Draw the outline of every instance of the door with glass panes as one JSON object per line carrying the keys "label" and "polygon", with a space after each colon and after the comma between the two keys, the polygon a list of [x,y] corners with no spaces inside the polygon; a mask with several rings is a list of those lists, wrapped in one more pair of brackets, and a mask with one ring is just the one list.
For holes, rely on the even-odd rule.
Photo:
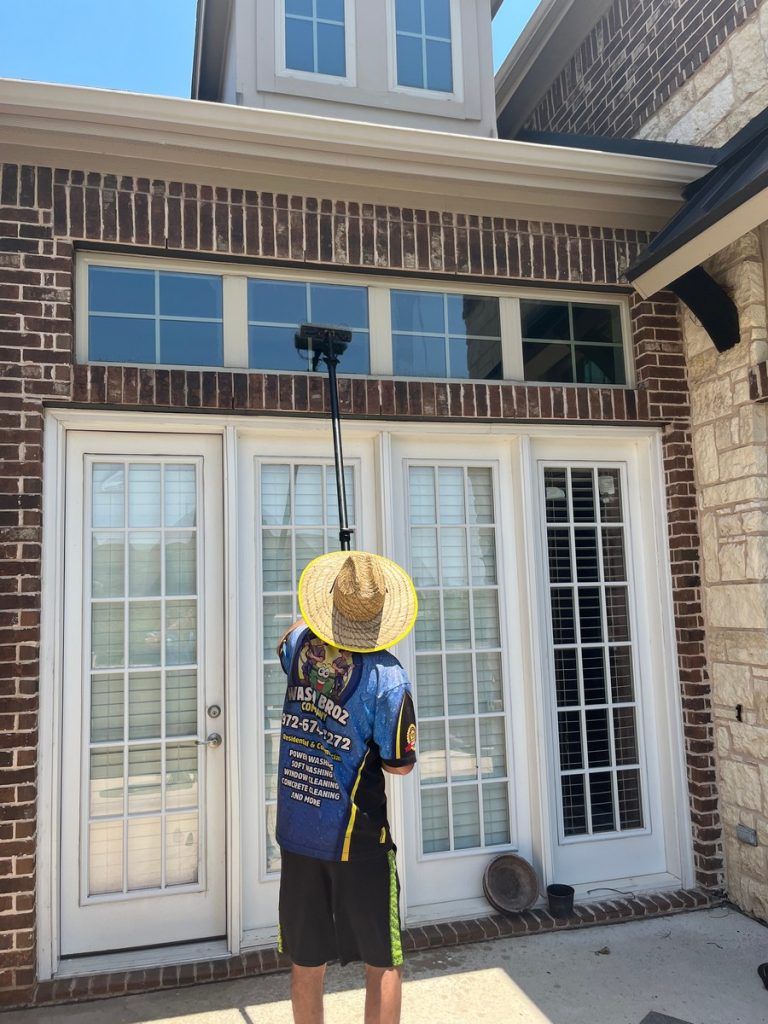
{"label": "door with glass panes", "polygon": [[659,738],[669,727],[658,718],[663,702],[658,688],[665,671],[658,661],[662,641],[658,600],[652,596],[659,583],[659,565],[654,544],[639,541],[650,536],[646,520],[651,497],[642,503],[629,497],[650,492],[639,477],[637,461],[603,462],[557,457],[573,453],[560,444],[537,444],[536,506],[540,547],[538,583],[542,600],[543,671],[541,685],[546,709],[552,815],[550,825],[553,879],[577,885],[661,874],[669,870],[663,809],[670,806],[671,781],[665,798],[661,793],[660,764],[669,743],[660,749]]}
{"label": "door with glass panes", "polygon": [[[442,918],[474,911],[482,897],[483,867],[498,853],[515,849],[530,857],[531,845],[527,813],[522,813],[525,785],[524,730],[519,729],[523,706],[520,658],[511,656],[510,639],[518,643],[516,585],[509,561],[514,542],[509,445],[483,438],[481,446],[464,443],[394,442],[393,457],[395,517],[405,528],[395,531],[396,554],[411,571],[421,604],[416,628],[401,652],[413,680],[418,722],[418,766],[404,787],[401,843],[406,874],[406,896],[409,919]],[[519,716],[516,733],[513,714]]]}
{"label": "door with glass panes", "polygon": [[[304,567],[317,556],[339,549],[339,520],[330,428],[323,423],[309,436],[241,435],[239,450],[240,507],[240,599],[242,628],[240,639],[241,709],[241,778],[244,782],[240,821],[242,831],[244,928],[248,942],[259,942],[275,934],[281,852],[275,842],[278,755],[286,679],[275,652],[280,638],[299,617],[296,588]],[[344,454],[350,525],[354,526],[353,548],[380,549],[377,483],[373,440],[345,436]]]}
{"label": "door with glass panes", "polygon": [[73,432],[68,439],[65,526],[65,581],[61,759],[61,952],[62,956],[223,937],[226,931],[223,610],[222,442],[218,438],[131,433]]}

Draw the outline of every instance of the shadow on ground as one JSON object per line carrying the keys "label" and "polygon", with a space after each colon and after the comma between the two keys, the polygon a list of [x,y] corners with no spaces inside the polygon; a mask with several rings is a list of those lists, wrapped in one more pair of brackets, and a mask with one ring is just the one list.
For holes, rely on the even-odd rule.
{"label": "shadow on ground", "polygon": [[[768,929],[731,910],[720,909],[593,929],[504,940],[415,954],[407,962],[402,1024],[716,1024],[768,1024],[768,995],[755,971],[758,964],[768,959]],[[66,1007],[13,1012],[0,1016],[0,1024],[143,1024],[292,1024],[286,975],[275,975]],[[360,1024],[364,996],[360,966],[328,969],[326,1024]]]}

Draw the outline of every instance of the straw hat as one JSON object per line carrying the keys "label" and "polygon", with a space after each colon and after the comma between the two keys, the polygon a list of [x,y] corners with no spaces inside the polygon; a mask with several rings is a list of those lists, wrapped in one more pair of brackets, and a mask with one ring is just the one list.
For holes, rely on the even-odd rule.
{"label": "straw hat", "polygon": [[342,551],[321,556],[310,563],[303,572],[299,584],[298,599],[304,621],[320,639],[338,648],[361,653],[370,653],[387,649],[403,639],[413,629],[418,611],[418,600],[412,580],[400,566],[386,558],[371,553]]}

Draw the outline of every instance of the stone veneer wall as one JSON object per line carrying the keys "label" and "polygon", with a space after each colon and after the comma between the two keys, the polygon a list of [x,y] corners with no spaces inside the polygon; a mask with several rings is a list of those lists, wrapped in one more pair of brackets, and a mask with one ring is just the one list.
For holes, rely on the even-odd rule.
{"label": "stone veneer wall", "polygon": [[768,5],[762,5],[755,16],[750,18],[728,37],[718,51],[648,119],[637,134],[639,138],[720,147],[728,141],[755,116],[768,106]]}
{"label": "stone veneer wall", "polygon": [[[613,286],[649,238],[642,232],[414,210],[62,169],[7,164],[0,168],[0,447],[0,773],[0,1007],[35,999],[35,937],[40,574],[43,421],[46,405],[75,402],[82,406],[159,410],[208,410],[317,416],[327,411],[327,393],[320,375],[76,365],[73,348],[73,270],[76,245],[92,243],[136,251],[260,262],[277,260],[286,266],[446,275],[453,281],[521,281]],[[645,301],[635,294],[631,304],[636,389],[379,379],[342,379],[342,409],[351,416],[442,420],[654,424],[662,437],[678,660],[697,884],[713,890],[721,883],[722,851],[714,762],[714,728],[703,644],[698,529],[686,372],[677,302],[667,294]]]}
{"label": "stone veneer wall", "polygon": [[[727,893],[739,906],[758,917],[768,920],[768,405],[754,402],[750,390],[750,370],[768,358],[765,281],[759,237],[751,233],[717,255],[707,267],[733,296],[740,311],[742,342],[727,353],[719,354],[698,322],[689,314],[685,316],[685,335],[692,404],[694,459],[699,495],[707,653],[713,681],[721,811],[724,825]],[[739,842],[735,831],[739,822],[758,831],[758,848]]]}
{"label": "stone veneer wall", "polygon": [[[740,311],[742,343],[720,356],[699,324],[689,313],[682,317],[692,403],[694,448],[703,541],[703,582],[708,660],[713,679],[722,818],[725,832],[726,884],[729,895],[743,910],[768,920],[768,406],[751,400],[768,398],[759,387],[767,356],[765,258],[759,233],[753,233],[718,254],[707,267],[734,298]],[[640,132],[640,137],[721,147],[768,105],[768,4],[730,35],[718,52],[657,111]],[[739,822],[758,830],[758,848],[740,843],[735,832]],[[752,377],[759,395],[749,393]],[[737,705],[741,705],[741,723],[737,719]]]}

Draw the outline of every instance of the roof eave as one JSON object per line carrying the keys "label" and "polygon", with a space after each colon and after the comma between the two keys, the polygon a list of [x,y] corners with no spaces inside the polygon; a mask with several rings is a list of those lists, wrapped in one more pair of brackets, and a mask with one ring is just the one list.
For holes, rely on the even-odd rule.
{"label": "roof eave", "polygon": [[[315,193],[338,198],[385,193],[409,207],[416,199],[452,208],[545,220],[555,219],[658,230],[680,207],[682,188],[702,173],[702,165],[664,159],[612,154],[319,117],[229,105],[66,86],[0,80],[0,144],[11,159],[57,161],[54,165],[113,172],[130,166],[130,173],[170,176],[172,180],[266,188],[265,179],[282,182],[281,188],[321,190]],[[527,213],[505,212],[514,207]]]}
{"label": "roof eave", "polygon": [[718,219],[680,245],[649,260],[642,259],[626,272],[626,277],[643,297],[648,297],[665,288],[672,282],[693,268],[700,265],[747,233],[753,230],[768,219],[768,187],[765,187],[722,217]]}

